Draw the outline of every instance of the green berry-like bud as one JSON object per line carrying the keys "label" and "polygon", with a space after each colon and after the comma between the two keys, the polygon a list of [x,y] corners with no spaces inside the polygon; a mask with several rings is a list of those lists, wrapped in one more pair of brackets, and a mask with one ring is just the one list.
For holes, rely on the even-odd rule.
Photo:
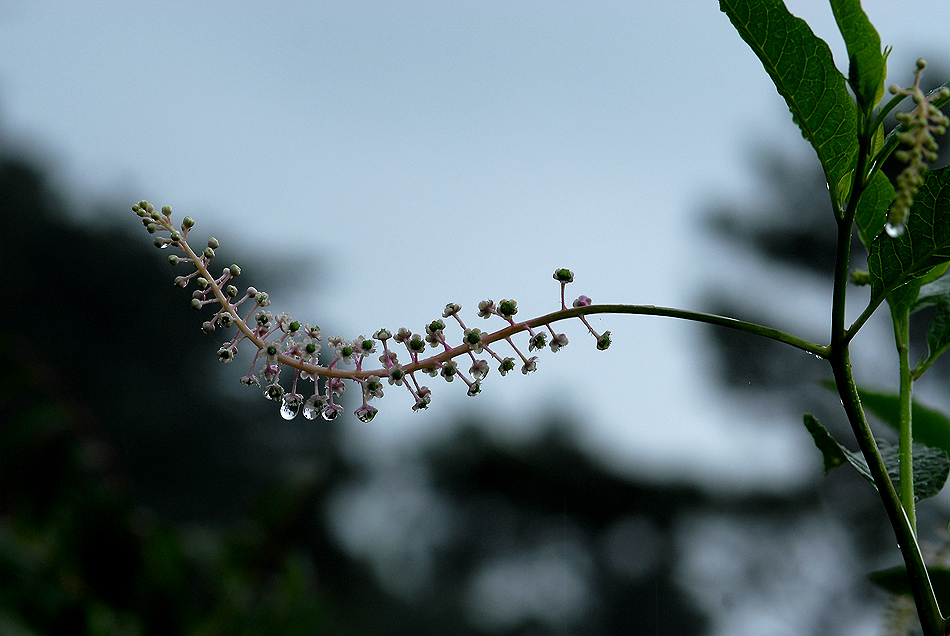
{"label": "green berry-like bud", "polygon": [[229,297],[233,298],[237,296],[238,292],[238,288],[236,286],[232,285],[228,285],[226,288],[226,293]]}
{"label": "green berry-like bud", "polygon": [[299,321],[294,320],[288,325],[290,333],[293,333],[299,330],[300,326],[300,325]]}
{"label": "green berry-like bud", "polygon": [[159,237],[156,237],[153,242],[154,245],[158,248],[162,248],[166,247],[167,243],[167,239]]}
{"label": "green berry-like bud", "polygon": [[518,310],[516,301],[512,300],[503,299],[498,306],[499,313],[504,317],[508,318],[516,314]]}
{"label": "green berry-like bud", "polygon": [[193,298],[191,301],[191,307],[196,310],[197,310],[201,309],[202,305],[201,301],[197,298]]}
{"label": "green berry-like bud", "polygon": [[154,223],[148,222],[146,226],[147,231],[151,234],[153,234],[158,230],[158,226]]}
{"label": "green berry-like bud", "polygon": [[926,67],[927,63],[925,59],[923,58],[918,58],[915,63],[917,70],[922,70]]}
{"label": "green berry-like bud", "polygon": [[168,257],[168,261],[171,266],[175,266],[179,264],[181,261],[180,257],[179,257],[175,255],[171,255]]}
{"label": "green berry-like bud", "polygon": [[204,250],[203,254],[206,258],[211,259],[215,258],[215,254],[213,249],[214,248],[208,247]]}
{"label": "green berry-like bud", "polygon": [[565,284],[573,282],[574,276],[573,272],[571,270],[564,268],[555,271],[553,277],[561,283]]}
{"label": "green berry-like bud", "polygon": [[217,239],[213,237],[211,237],[208,241],[208,247],[213,249],[217,249],[219,247],[219,243]]}
{"label": "green berry-like bud", "polygon": [[209,334],[215,332],[215,324],[211,321],[206,321],[201,325],[202,331]]}
{"label": "green berry-like bud", "polygon": [[611,337],[611,331],[605,331],[597,340],[597,346],[596,344],[598,350],[606,350],[610,346],[612,342]]}
{"label": "green berry-like bud", "polygon": [[167,217],[171,215],[172,213],[172,207],[167,205],[162,207],[162,214]]}
{"label": "green berry-like bud", "polygon": [[235,277],[240,275],[241,273],[241,268],[236,264],[232,264],[229,269],[231,275]]}
{"label": "green berry-like bud", "polygon": [[196,281],[198,286],[202,289],[207,288],[209,284],[208,280],[202,277],[198,277]]}
{"label": "green berry-like bud", "polygon": [[866,286],[871,284],[871,280],[869,272],[866,270],[853,270],[851,273],[851,281],[853,285],[860,286]]}
{"label": "green berry-like bud", "polygon": [[145,208],[150,215],[155,211],[153,205],[147,202]]}
{"label": "green berry-like bud", "polygon": [[195,224],[195,220],[189,216],[183,218],[181,225],[182,231],[186,231],[192,228]]}

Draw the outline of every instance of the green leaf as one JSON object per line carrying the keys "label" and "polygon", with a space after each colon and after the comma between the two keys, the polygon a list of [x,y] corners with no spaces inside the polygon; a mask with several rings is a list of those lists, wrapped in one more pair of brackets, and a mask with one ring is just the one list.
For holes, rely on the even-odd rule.
{"label": "green leaf", "polygon": [[720,8],[728,17],[741,36],[759,58],[779,92],[785,100],[804,136],[814,147],[822,166],[836,209],[842,200],[837,186],[849,170],[854,169],[857,153],[857,130],[855,106],[847,91],[844,78],[836,68],[828,45],[814,34],[804,21],[790,14],[781,0],[720,0]]}
{"label": "green leaf", "polygon": [[[885,590],[894,594],[912,596],[912,592],[907,575],[906,566],[900,566],[874,572],[868,575],[871,582]],[[928,574],[936,597],[941,607],[945,607],[950,599],[950,569],[938,566],[927,567]]]}
{"label": "green leaf", "polygon": [[852,452],[837,442],[833,437],[818,421],[812,414],[804,414],[803,418],[805,427],[811,435],[816,446],[822,454],[823,462],[823,471],[825,475],[833,469],[846,463],[850,463],[855,469],[873,484],[873,479],[863,457]]}
{"label": "green leaf", "polygon": [[884,229],[887,211],[894,196],[894,188],[887,177],[881,172],[877,172],[862,193],[857,205],[855,220],[857,225],[859,237],[867,249],[872,242]]}
{"label": "green leaf", "polygon": [[950,260],[950,167],[924,172],[924,180],[915,197],[906,229],[899,237],[890,237],[885,233],[881,234],[872,242],[868,258],[868,268],[872,284],[871,303],[878,303],[898,287],[929,273],[932,268]]}
{"label": "green leaf", "polygon": [[922,283],[920,279],[915,279],[893,290],[887,297],[887,302],[891,309],[892,315],[901,316],[906,311],[910,310],[917,301]]}
{"label": "green leaf", "polygon": [[944,298],[937,306],[937,310],[928,327],[927,335],[928,353],[926,361],[928,365],[934,360],[950,348],[950,300]]}
{"label": "green leaf", "polygon": [[[913,446],[914,482],[915,502],[934,496],[943,488],[950,473],[950,461],[946,452],[940,448],[932,448],[916,442]],[[825,474],[834,468],[847,462],[876,488],[871,473],[863,456],[852,452],[836,441],[812,414],[804,414],[804,424],[822,454]],[[878,447],[887,472],[896,490],[899,490],[899,447],[884,440],[877,440]]]}
{"label": "green leaf", "polygon": [[[915,502],[932,497],[939,493],[945,484],[950,473],[950,459],[945,451],[914,442],[912,446],[913,460],[914,496]],[[878,444],[880,452],[889,476],[897,491],[900,492],[899,447],[879,439]]]}
{"label": "green leaf", "polygon": [[[938,411],[922,405],[917,400],[913,400],[911,414],[913,439],[917,442],[950,453],[950,418]],[[871,390],[857,386],[861,402],[863,407],[882,421],[896,430],[899,428],[899,395]],[[835,385],[829,384],[832,389]]]}
{"label": "green leaf", "polygon": [[886,72],[885,59],[882,53],[880,37],[862,9],[860,0],[830,0],[838,27],[846,44],[849,58],[849,81],[862,112],[870,113],[880,100],[882,95]]}
{"label": "green leaf", "polygon": [[945,299],[950,301],[950,277],[942,277],[923,285],[920,290],[917,301],[912,309],[912,313],[931,306],[937,305]]}

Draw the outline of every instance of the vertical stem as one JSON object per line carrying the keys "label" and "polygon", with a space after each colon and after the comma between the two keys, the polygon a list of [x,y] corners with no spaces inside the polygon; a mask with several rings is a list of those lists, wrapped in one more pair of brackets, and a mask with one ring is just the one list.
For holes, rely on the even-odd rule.
{"label": "vertical stem", "polygon": [[900,476],[900,498],[912,528],[916,536],[916,523],[913,466],[912,439],[912,381],[909,357],[909,309],[905,309],[897,313],[892,307],[892,318],[899,361],[900,392],[899,397],[899,454]]}
{"label": "vertical stem", "polygon": [[848,352],[846,347],[834,352],[830,360],[843,406],[854,431],[860,448],[864,456],[895,534],[906,567],[908,579],[914,597],[924,636],[944,636],[945,621],[942,615],[913,529],[892,482],[888,475],[879,451],[860,404],[860,400],[852,376]]}
{"label": "vertical stem", "polygon": [[[945,621],[942,615],[912,526],[886,469],[862,408],[851,370],[848,336],[845,321],[845,313],[852,228],[858,199],[863,191],[863,180],[856,177],[847,209],[844,215],[838,218],[838,229],[832,311],[832,326],[828,360],[831,365],[840,398],[896,536],[905,566],[924,636],[945,636]],[[856,175],[863,175],[867,145],[866,139],[861,137]]]}

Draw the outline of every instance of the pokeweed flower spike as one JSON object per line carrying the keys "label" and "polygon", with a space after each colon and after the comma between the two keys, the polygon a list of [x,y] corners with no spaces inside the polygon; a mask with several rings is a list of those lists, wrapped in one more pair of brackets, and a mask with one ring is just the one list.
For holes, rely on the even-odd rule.
{"label": "pokeweed flower spike", "polygon": [[[265,398],[278,403],[280,416],[290,421],[302,412],[305,419],[335,420],[344,408],[334,401],[343,395],[347,382],[357,384],[362,401],[354,413],[363,423],[373,420],[379,410],[369,402],[383,397],[384,385],[403,387],[411,394],[414,411],[429,408],[432,390],[418,382],[421,372],[451,382],[458,377],[467,387],[467,395],[477,395],[490,370],[490,360],[494,360],[501,376],[513,371],[519,357],[524,375],[537,369],[538,356],[526,357],[511,339],[522,331],[528,334],[528,353],[548,347],[555,352],[568,344],[567,335],[555,332],[550,323],[577,315],[596,339],[598,350],[610,345],[610,331],[599,335],[576,309],[591,306],[590,298],[581,295],[569,310],[564,301],[565,286],[573,281],[573,271],[558,268],[553,275],[560,284],[561,310],[540,318],[517,322],[518,305],[515,300],[483,301],[478,304],[478,317],[503,319],[503,326],[490,332],[468,327],[461,317],[462,305],[447,303],[441,319],[432,320],[420,334],[401,327],[394,333],[386,329],[350,340],[334,336],[325,340],[332,357],[327,365],[319,362],[323,338],[319,327],[297,321],[285,313],[275,313],[266,309],[272,304],[268,294],[248,286],[242,295],[231,280],[242,274],[238,265],[226,266],[217,277],[209,269],[221,245],[213,237],[197,252],[186,241],[196,221],[186,216],[178,228],[172,223],[172,208],[166,205],[159,212],[145,200],[132,206],[159,249],[176,248],[180,253],[167,258],[172,266],[190,265],[195,270],[175,277],[174,284],[185,289],[194,281],[197,288],[191,295],[191,306],[198,311],[213,305],[214,315],[200,324],[203,331],[210,334],[236,327],[236,333],[216,350],[219,359],[226,364],[236,360],[240,347],[248,342],[255,350],[248,373],[239,379],[246,386],[258,386]],[[496,342],[509,344],[517,357],[501,355],[492,348]],[[462,333],[460,340],[448,333],[447,320],[456,322]],[[300,383],[313,383],[309,397],[297,391]],[[457,358],[467,359],[465,373]],[[382,367],[373,368],[377,358]]]}
{"label": "pokeweed flower spike", "polygon": [[923,182],[923,174],[927,168],[927,163],[936,161],[938,146],[934,136],[943,135],[950,124],[950,120],[933,104],[934,100],[950,96],[950,88],[945,87],[928,95],[924,94],[920,87],[921,74],[926,65],[926,60],[917,59],[914,84],[910,88],[903,89],[893,84],[889,89],[892,94],[906,95],[911,97],[916,105],[913,110],[895,114],[896,119],[904,126],[904,131],[898,134],[898,139],[905,148],[895,151],[894,157],[907,165],[898,177],[894,200],[888,212],[885,230],[892,237],[897,237],[903,233],[908,215],[915,195],[919,187]]}

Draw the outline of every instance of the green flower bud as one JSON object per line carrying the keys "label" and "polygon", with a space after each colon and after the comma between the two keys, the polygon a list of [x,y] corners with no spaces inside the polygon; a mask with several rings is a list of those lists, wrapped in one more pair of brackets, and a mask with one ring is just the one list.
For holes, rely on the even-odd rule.
{"label": "green flower bud", "polygon": [[571,270],[564,268],[555,271],[553,277],[560,282],[565,284],[573,282],[574,276],[573,272]]}
{"label": "green flower bud", "polygon": [[870,275],[867,270],[853,270],[851,273],[851,281],[853,285],[860,286],[865,286],[870,285],[871,281]]}
{"label": "green flower bud", "polygon": [[215,255],[213,248],[209,247],[206,247],[203,253],[203,255],[209,259],[213,259]]}
{"label": "green flower bud", "polygon": [[208,247],[214,249],[215,249],[219,247],[219,243],[217,239],[213,237],[211,237],[208,241]]}
{"label": "green flower bud", "polygon": [[229,269],[231,274],[231,275],[235,277],[240,275],[241,273],[241,268],[236,264],[232,264]]}
{"label": "green flower bud", "polygon": [[195,224],[195,220],[189,216],[183,218],[181,225],[182,231],[186,231],[192,228]]}

